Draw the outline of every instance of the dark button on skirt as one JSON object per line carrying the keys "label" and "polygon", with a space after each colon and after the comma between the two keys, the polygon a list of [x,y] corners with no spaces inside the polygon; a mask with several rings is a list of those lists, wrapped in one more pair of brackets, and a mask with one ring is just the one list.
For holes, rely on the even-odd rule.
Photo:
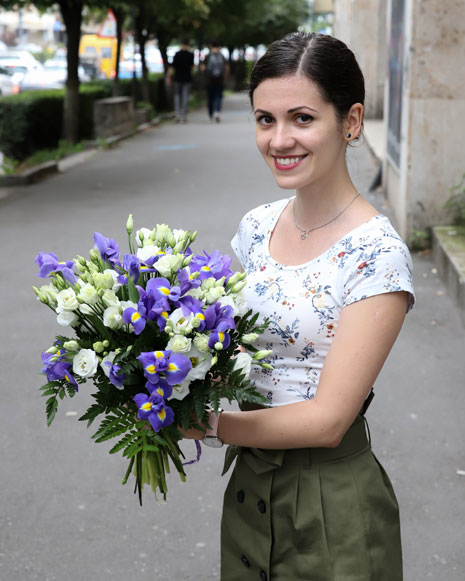
{"label": "dark button on skirt", "polygon": [[[290,450],[267,450],[230,447],[227,452],[225,467],[229,467],[236,456],[236,464],[225,493],[221,533],[221,581],[256,581],[261,578],[275,581],[402,581],[402,563],[398,507],[392,487],[385,472],[373,454],[367,440],[363,418],[358,418],[350,428],[339,446],[333,449],[317,448]],[[247,554],[249,566],[245,569],[238,556]],[[244,491],[244,502],[237,503],[237,491]],[[261,513],[262,502],[265,511]]]}

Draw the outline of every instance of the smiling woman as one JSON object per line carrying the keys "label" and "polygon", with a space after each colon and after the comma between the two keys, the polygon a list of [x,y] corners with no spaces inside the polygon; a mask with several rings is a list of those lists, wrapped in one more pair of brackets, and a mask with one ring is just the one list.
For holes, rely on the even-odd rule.
{"label": "smiling woman", "polygon": [[353,54],[340,40],[324,35],[293,33],[274,43],[252,69],[250,84],[250,98],[256,122],[256,144],[280,188],[296,191],[294,196],[256,208],[245,215],[231,244],[247,274],[246,294],[249,307],[272,322],[256,346],[273,352],[272,367],[251,372],[251,381],[268,402],[267,408],[223,412],[209,425],[222,442],[233,445],[227,451],[225,471],[237,460],[225,494],[222,524],[221,581],[267,580],[358,581],[399,581],[403,578],[398,507],[390,481],[372,452],[365,428],[365,412],[372,398],[373,385],[402,326],[406,311],[413,305],[411,261],[408,250],[388,220],[362,197],[351,182],[346,163],[346,146],[359,137],[363,127],[364,79]]}

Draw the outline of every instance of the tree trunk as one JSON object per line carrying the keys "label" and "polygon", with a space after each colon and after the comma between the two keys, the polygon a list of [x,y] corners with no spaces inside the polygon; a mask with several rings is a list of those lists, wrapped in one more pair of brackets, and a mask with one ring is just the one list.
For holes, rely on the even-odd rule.
{"label": "tree trunk", "polygon": [[148,78],[148,71],[145,58],[145,45],[147,41],[147,35],[144,34],[143,29],[143,16],[140,11],[136,17],[136,32],[139,49],[141,58],[142,72],[142,100],[147,103],[150,103],[150,96]]}
{"label": "tree trunk", "polygon": [[66,28],[67,44],[67,77],[65,95],[62,133],[63,139],[72,143],[77,143],[79,139],[79,78],[78,74],[79,56],[79,49],[81,28],[83,4],[82,0],[60,0],[59,4],[64,23]]}
{"label": "tree trunk", "polygon": [[123,24],[124,18],[124,11],[121,9],[113,8],[113,13],[115,14],[117,29],[116,27],[117,37],[116,59],[115,70],[115,75],[113,85],[113,89],[112,93],[115,97],[120,95],[119,69],[119,65],[121,53],[122,39]]}

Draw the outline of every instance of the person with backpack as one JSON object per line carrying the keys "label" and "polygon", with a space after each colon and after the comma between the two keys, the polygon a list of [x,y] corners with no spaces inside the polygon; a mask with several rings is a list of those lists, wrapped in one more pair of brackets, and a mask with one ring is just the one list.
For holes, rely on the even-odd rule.
{"label": "person with backpack", "polygon": [[219,43],[215,40],[210,43],[210,51],[206,59],[205,64],[207,103],[208,111],[210,120],[219,123],[221,119],[220,115],[222,107],[222,100],[224,84],[224,80],[227,75],[227,66],[225,58],[221,52]]}

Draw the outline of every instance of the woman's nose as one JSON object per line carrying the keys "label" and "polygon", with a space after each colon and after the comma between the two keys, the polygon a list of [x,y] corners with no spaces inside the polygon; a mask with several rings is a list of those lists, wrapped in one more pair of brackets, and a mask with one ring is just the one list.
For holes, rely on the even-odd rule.
{"label": "woman's nose", "polygon": [[270,145],[273,150],[279,151],[291,149],[295,144],[295,139],[292,132],[291,128],[290,128],[284,124],[277,124],[274,129],[271,139]]}

